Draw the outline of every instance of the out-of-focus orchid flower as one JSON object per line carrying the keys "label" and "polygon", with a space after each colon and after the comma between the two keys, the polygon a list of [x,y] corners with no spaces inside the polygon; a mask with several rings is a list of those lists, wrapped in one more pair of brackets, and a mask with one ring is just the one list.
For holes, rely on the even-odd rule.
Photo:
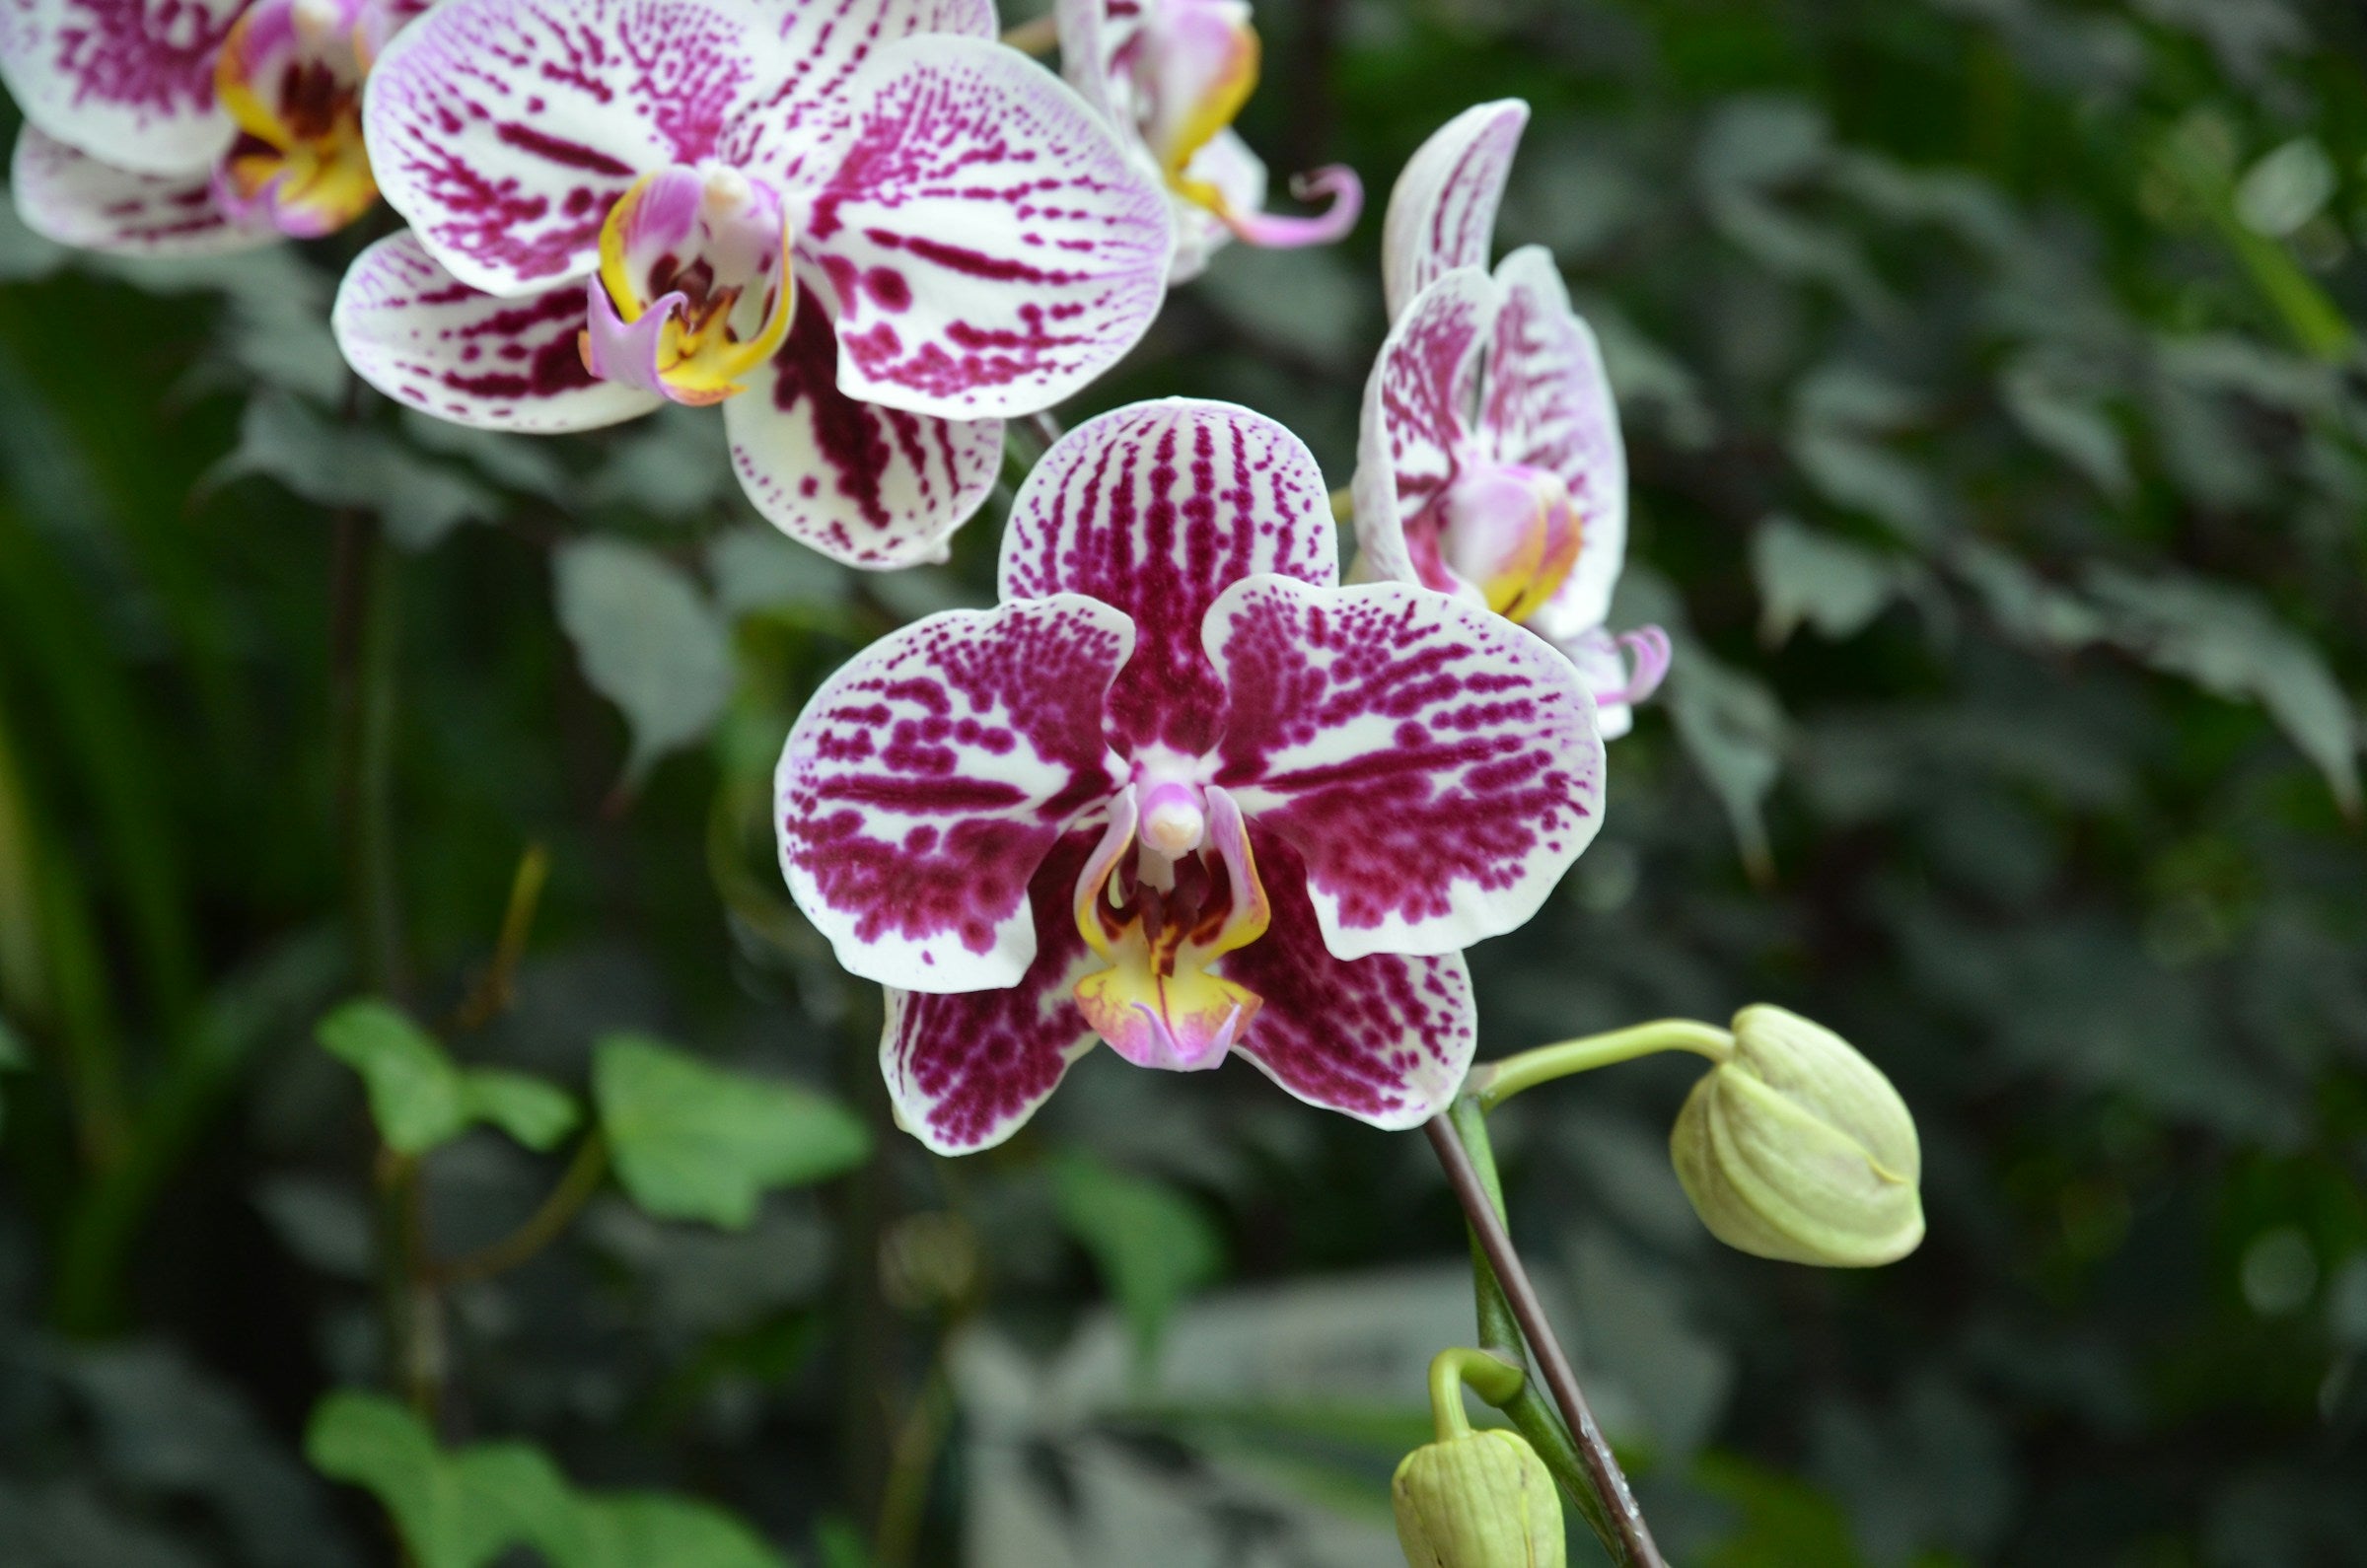
{"label": "out-of-focus orchid flower", "polygon": [[1164,199],[1076,94],[994,37],[991,0],[449,0],[392,43],[374,72],[365,118],[382,188],[413,227],[371,248],[346,275],[332,321],[349,362],[390,397],[477,428],[551,433],[600,427],[675,403],[720,403],[737,472],[753,503],[782,531],[845,562],[880,568],[944,557],[950,535],[989,493],[1000,462],[1002,417],[1047,408],[1105,371],[1141,335],[1162,302],[1171,229]]}
{"label": "out-of-focus orchid flower", "polygon": [[934,615],[871,646],[823,685],[792,730],[776,774],[779,850],[792,893],[849,969],[891,987],[883,1065],[902,1124],[940,1152],[977,1150],[1009,1136],[1098,1037],[1140,1066],[1194,1070],[1240,1052],[1298,1098],[1392,1129],[1419,1123],[1453,1097],[1471,1059],[1474,1018],[1461,948],[1525,922],[1600,825],[1604,751],[1569,663],[1502,618],[1404,583],[1339,586],[1326,484],[1302,442],[1269,419],[1229,404],[1181,400],[1137,404],[1088,422],[1057,444],[1021,487],[1002,547],[1000,607]]}
{"label": "out-of-focus orchid flower", "polygon": [[1293,195],[1327,203],[1319,216],[1295,217],[1264,213],[1267,170],[1230,126],[1256,84],[1261,50],[1248,0],[1059,0],[1055,12],[1065,76],[1125,138],[1138,160],[1157,173],[1175,204],[1177,243],[1170,281],[1184,282],[1204,269],[1212,252],[1234,236],[1260,247],[1294,247],[1330,243],[1349,233],[1362,210],[1362,186],[1352,170],[1336,165],[1292,179]]}
{"label": "out-of-focus orchid flower", "polygon": [[10,0],[0,11],[0,72],[28,119],[12,162],[12,188],[28,227],[68,245],[127,254],[172,255],[214,253],[340,230],[370,208],[377,194],[361,133],[360,93],[371,59],[425,0],[179,0],[163,5],[122,4],[115,0]]}
{"label": "out-of-focus orchid flower", "polygon": [[1656,689],[1669,668],[1670,640],[1656,625],[1614,635],[1604,626],[1626,545],[1626,475],[1616,408],[1593,332],[1572,308],[1547,250],[1529,246],[1505,257],[1492,276],[1482,270],[1505,177],[1529,112],[1525,103],[1507,101],[1473,107],[1441,129],[1414,155],[1394,189],[1384,231],[1385,281],[1394,323],[1367,384],[1353,495],[1362,574],[1427,585],[1529,626],[1569,656],[1596,699],[1602,735],[1616,739],[1632,725],[1632,706]]}

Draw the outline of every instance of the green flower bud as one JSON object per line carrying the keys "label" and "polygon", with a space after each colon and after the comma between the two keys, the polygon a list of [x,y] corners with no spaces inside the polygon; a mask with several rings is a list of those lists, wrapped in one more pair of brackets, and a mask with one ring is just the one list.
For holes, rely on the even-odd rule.
{"label": "green flower bud", "polygon": [[1516,1431],[1489,1429],[1470,1431],[1429,1444],[1408,1455],[1397,1470],[1392,1487],[1399,1537],[1410,1568],[1566,1568],[1566,1548],[1559,1498],[1550,1471]]}
{"label": "green flower bud", "polygon": [[1836,1033],[1787,1011],[1764,1004],[1746,1008],[1733,1020],[1734,1053],[1696,1085],[1681,1111],[1670,1142],[1678,1176],[1695,1209],[1714,1236],[1743,1251],[1775,1259],[1830,1266],[1869,1266],[1897,1260],[1917,1247],[1925,1231],[1918,1190],[1921,1155],[1910,1111],[1885,1076]]}

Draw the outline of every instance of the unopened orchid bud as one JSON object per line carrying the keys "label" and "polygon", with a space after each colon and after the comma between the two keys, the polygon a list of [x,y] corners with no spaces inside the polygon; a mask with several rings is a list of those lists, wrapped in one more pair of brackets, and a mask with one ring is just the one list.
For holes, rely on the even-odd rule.
{"label": "unopened orchid bud", "polygon": [[1714,1235],[1736,1248],[1769,1258],[1829,1266],[1869,1266],[1897,1260],[1917,1247],[1925,1230],[1918,1192],[1920,1154],[1912,1115],[1887,1078],[1839,1035],[1787,1010],[1763,1004],[1746,1008],[1733,1020],[1734,1053],[1697,1084],[1681,1110],[1670,1144],[1677,1174],[1694,1208]]}
{"label": "unopened orchid bud", "polygon": [[1524,1438],[1509,1429],[1469,1430],[1414,1450],[1398,1467],[1392,1489],[1399,1537],[1410,1568],[1565,1568],[1566,1550],[1560,1504],[1551,1473]]}

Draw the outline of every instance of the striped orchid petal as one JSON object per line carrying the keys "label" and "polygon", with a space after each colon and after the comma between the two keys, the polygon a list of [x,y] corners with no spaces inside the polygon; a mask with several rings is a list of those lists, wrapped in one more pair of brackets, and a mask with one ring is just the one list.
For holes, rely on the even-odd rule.
{"label": "striped orchid petal", "polygon": [[1395,185],[1384,221],[1383,263],[1385,293],[1391,320],[1399,320],[1421,291],[1440,276],[1459,267],[1486,267],[1497,213],[1511,165],[1531,111],[1521,100],[1504,100],[1470,107],[1433,134],[1408,162]]}
{"label": "striped orchid petal", "polygon": [[721,0],[452,0],[429,11],[390,42],[373,70],[363,118],[380,187],[447,269],[486,293],[524,294],[591,273],[598,261],[599,238],[610,208],[643,174],[710,159],[733,117],[761,87],[757,72],[768,55],[753,8]]}
{"label": "striped orchid petal", "polygon": [[853,971],[903,989],[943,992],[1009,986],[1023,976],[1038,948],[1027,889],[1054,842],[1117,787],[1117,771],[1104,736],[1103,697],[1130,647],[1124,614],[1083,596],[1066,595],[982,612],[950,611],[913,624],[863,651],[825,683],[792,729],[776,774],[776,818],[782,865],[794,896]]}
{"label": "striped orchid petal", "polygon": [[216,57],[246,0],[177,0],[165,5],[133,0],[0,0],[0,76],[30,122],[53,138],[122,171],[159,176],[185,176],[208,170],[231,143],[234,126],[215,99]]}
{"label": "striped orchid petal", "polygon": [[1288,844],[1266,834],[1257,849],[1274,909],[1270,936],[1221,961],[1226,978],[1262,998],[1262,1007],[1237,1049],[1298,1100],[1391,1130],[1414,1127],[1446,1107],[1461,1087],[1475,1050],[1476,1017],[1468,970],[1460,953],[1415,958],[1384,953],[1343,961],[1325,944],[1303,872]]}
{"label": "striped orchid petal", "polygon": [[848,86],[855,126],[836,168],[812,199],[799,249],[832,284],[841,346],[840,386],[853,396],[949,418],[998,417],[1042,408],[1075,392],[1132,346],[1159,311],[1172,239],[1166,206],[1076,94],[1014,50],[977,39],[929,35],[879,51]]}
{"label": "striped orchid petal", "polygon": [[217,254],[254,248],[278,238],[276,230],[236,221],[217,201],[209,173],[175,176],[140,175],[103,163],[30,125],[21,132],[12,157],[11,188],[19,213],[32,230],[61,244],[127,255],[161,257]]}
{"label": "striped orchid petal", "polygon": [[749,376],[749,392],[722,405],[735,468],[750,499],[767,519],[789,535],[838,560],[866,568],[894,568],[947,557],[951,535],[990,494],[1001,464],[1003,430],[1000,420],[948,420],[857,400],[838,390],[838,339],[814,290],[802,290],[788,336],[773,360]]}
{"label": "striped orchid petal", "polygon": [[1577,669],[1552,647],[1486,609],[1400,583],[1339,587],[1324,482],[1305,447],[1272,420],[1227,404],[1173,399],[1118,409],[1082,425],[1047,453],[1015,503],[1001,565],[1002,609],[936,617],[877,645],[825,686],[793,728],[777,776],[783,861],[793,894],[851,969],[922,995],[895,996],[883,1060],[903,1123],[947,1152],[1006,1137],[1096,1037],[1138,1066],[1193,1071],[1242,1053],[1300,1098],[1390,1128],[1421,1121],[1454,1095],[1471,1056],[1470,989],[1456,949],[1526,920],[1599,826],[1604,751]]}
{"label": "striped orchid petal", "polygon": [[565,283],[537,294],[508,298],[484,294],[458,280],[435,259],[416,236],[405,231],[375,243],[347,269],[330,320],[341,352],[355,371],[386,396],[438,417],[483,429],[548,434],[599,428],[641,415],[662,404],[654,394],[590,375],[579,347],[585,317],[585,286]]}
{"label": "striped orchid petal", "polygon": [[1500,616],[1404,584],[1379,583],[1326,591],[1276,576],[1239,582],[1210,610],[1205,637],[1230,696],[1214,781],[1231,791],[1255,825],[1288,841],[1306,863],[1308,890],[1327,946],[1335,956],[1447,953],[1524,924],[1601,825],[1605,756],[1588,698],[1567,659]]}
{"label": "striped orchid petal", "polygon": [[1007,602],[1069,593],[1088,595],[1124,611],[1136,626],[1136,650],[1112,694],[1112,728],[1122,748],[1159,745],[1196,754],[1212,744],[1224,697],[1200,639],[1208,609],[1231,584],[1251,575],[1276,573],[1317,585],[1337,580],[1336,540],[1323,475],[1299,438],[1264,416],[1229,403],[1175,399],[1132,405],[1072,430],[1032,471],[1015,501],[1003,544],[1000,591]]}
{"label": "striped orchid petal", "polygon": [[1050,848],[1029,890],[1036,939],[1035,957],[1015,985],[953,994],[889,989],[881,1060],[897,1122],[935,1152],[958,1155],[985,1149],[1008,1139],[1055,1089],[1071,1063],[1098,1041],[1076,1001],[1076,985],[1101,964],[1086,945],[1070,908],[1071,896],[1102,828],[1067,833]]}

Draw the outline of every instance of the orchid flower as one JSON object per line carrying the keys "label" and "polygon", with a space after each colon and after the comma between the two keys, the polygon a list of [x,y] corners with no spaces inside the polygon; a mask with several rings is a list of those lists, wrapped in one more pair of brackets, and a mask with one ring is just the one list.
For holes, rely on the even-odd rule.
{"label": "orchid flower", "polygon": [[775,526],[838,559],[875,568],[944,557],[951,534],[989,493],[1000,463],[1002,418],[1054,404],[1111,366],[1145,330],[1162,301],[1171,227],[1164,202],[1077,95],[1018,52],[995,43],[991,0],[448,0],[394,41],[374,72],[364,121],[387,199],[413,225],[359,256],[342,285],[332,321],[348,362],[387,395],[436,416],[482,428],[551,434],[606,426],[666,405],[720,403],[742,488]]}
{"label": "orchid flower", "polygon": [[1202,272],[1214,250],[1234,237],[1261,247],[1299,247],[1336,242],[1352,229],[1362,210],[1362,185],[1351,170],[1335,165],[1293,179],[1293,195],[1328,201],[1324,213],[1306,218],[1265,214],[1267,170],[1230,126],[1256,84],[1261,50],[1248,0],[1057,0],[1055,14],[1065,76],[1115,128],[1143,167],[1156,173],[1174,203],[1177,244],[1169,280],[1181,283]]}
{"label": "orchid flower", "polygon": [[1670,664],[1670,640],[1656,625],[1614,636],[1604,625],[1625,550],[1625,464],[1615,405],[1592,329],[1573,310],[1547,250],[1530,246],[1505,256],[1491,276],[1483,269],[1507,173],[1529,110],[1515,100],[1475,107],[1448,123],[1417,151],[1395,186],[1384,227],[1384,279],[1394,323],[1366,386],[1353,495],[1362,574],[1423,584],[1522,623],[1556,646],[1576,665],[1595,699],[1603,736],[1616,739],[1632,726],[1632,707],[1656,690]]}
{"label": "orchid flower", "polygon": [[779,854],[793,896],[851,971],[890,987],[882,1062],[900,1122],[939,1152],[974,1151],[1009,1137],[1098,1037],[1137,1066],[1199,1070],[1241,1053],[1297,1098],[1390,1129],[1419,1124],[1458,1091],[1475,1039],[1463,947],[1526,922],[1600,825],[1604,756],[1587,696],[1566,660],[1501,618],[1407,583],[1340,586],[1326,484],[1303,443],[1266,417],[1225,403],[1179,399],[1135,404],[1085,423],[1055,445],[1020,488],[1002,545],[998,608],[941,612],[860,652],[818,690],[790,733],[775,776]]}
{"label": "orchid flower", "polygon": [[9,0],[0,11],[0,72],[28,120],[15,147],[11,183],[20,213],[34,231],[78,248],[149,256],[216,253],[335,232],[365,213],[378,197],[361,132],[362,83],[375,54],[426,0],[193,0],[149,6],[109,0]]}

